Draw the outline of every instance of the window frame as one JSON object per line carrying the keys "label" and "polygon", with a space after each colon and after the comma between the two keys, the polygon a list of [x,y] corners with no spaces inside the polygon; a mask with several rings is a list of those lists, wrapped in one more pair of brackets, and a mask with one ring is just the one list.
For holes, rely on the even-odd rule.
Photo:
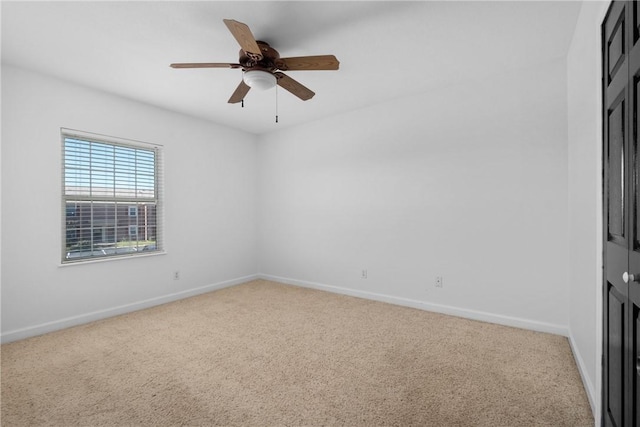
{"label": "window frame", "polygon": [[[126,258],[157,255],[165,253],[163,239],[164,232],[163,209],[164,200],[163,193],[163,149],[162,145],[65,128],[60,128],[61,144],[61,235],[60,240],[61,244],[60,265],[64,266],[69,265],[108,261]],[[104,144],[116,147],[153,152],[154,156],[153,184],[154,188],[153,197],[128,197],[116,194],[112,196],[67,194],[66,180],[67,162],[66,147],[67,139],[75,139],[92,144]],[[155,242],[152,250],[145,246],[140,249],[137,245],[135,251],[120,253],[107,253],[103,250],[103,255],[93,255],[68,258],[67,239],[69,231],[78,231],[74,229],[67,229],[67,220],[68,202],[78,202],[97,203],[114,203],[116,211],[121,206],[126,206],[126,218],[136,221],[137,235],[136,243],[139,241],[140,231],[137,224],[140,203],[147,203],[151,206],[155,206]],[[114,223],[114,244],[117,248],[118,239],[117,230],[120,226]],[[95,232],[95,223],[92,217],[90,221],[91,233]],[[135,207],[136,215],[131,217],[131,207]],[[127,224],[127,235],[130,235],[130,224]],[[96,250],[92,242],[91,253]],[[88,169],[94,171],[93,164]],[[76,208],[73,215],[77,214]],[[137,166],[134,171],[138,172]],[[114,193],[116,188],[114,183]]]}

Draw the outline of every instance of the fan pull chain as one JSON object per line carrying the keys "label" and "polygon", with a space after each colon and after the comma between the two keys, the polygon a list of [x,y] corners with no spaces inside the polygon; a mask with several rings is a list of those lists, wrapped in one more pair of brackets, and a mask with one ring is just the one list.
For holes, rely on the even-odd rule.
{"label": "fan pull chain", "polygon": [[244,99],[242,99],[241,102],[241,107],[244,108]]}
{"label": "fan pull chain", "polygon": [[276,84],[275,89],[275,99],[276,97],[275,104],[275,108],[276,112],[275,117],[275,122],[278,123],[278,88]]}

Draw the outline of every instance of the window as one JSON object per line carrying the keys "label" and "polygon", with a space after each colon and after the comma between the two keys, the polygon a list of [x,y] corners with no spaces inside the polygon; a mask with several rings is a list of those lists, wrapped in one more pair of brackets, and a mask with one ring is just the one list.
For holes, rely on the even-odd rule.
{"label": "window", "polygon": [[137,225],[130,225],[129,228],[129,235],[130,239],[135,240],[133,239],[137,240],[138,236],[138,229]]}
{"label": "window", "polygon": [[129,256],[162,250],[161,233],[161,148],[147,144],[63,129],[62,133],[63,149],[63,222],[62,262],[67,263],[109,257]]}

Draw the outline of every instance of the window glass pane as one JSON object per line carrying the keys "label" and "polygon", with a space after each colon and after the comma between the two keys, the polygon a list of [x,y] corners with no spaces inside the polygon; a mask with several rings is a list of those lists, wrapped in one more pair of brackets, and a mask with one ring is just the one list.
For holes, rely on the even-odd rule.
{"label": "window glass pane", "polygon": [[155,151],[81,140],[68,137],[65,140],[65,161],[64,166],[65,194],[99,197],[130,198],[155,198],[156,180],[156,155]]}
{"label": "window glass pane", "polygon": [[65,141],[65,194],[90,195],[90,152],[89,143],[68,138]]}
{"label": "window glass pane", "polygon": [[64,247],[63,260],[69,261],[115,255],[130,254],[158,249],[157,194],[157,156],[154,150],[95,141],[88,141],[73,137],[64,137],[64,203],[65,227],[63,231]]}

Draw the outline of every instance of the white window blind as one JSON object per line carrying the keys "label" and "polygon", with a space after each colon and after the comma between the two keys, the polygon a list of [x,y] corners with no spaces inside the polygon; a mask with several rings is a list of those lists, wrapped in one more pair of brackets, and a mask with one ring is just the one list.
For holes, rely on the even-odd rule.
{"label": "white window blind", "polygon": [[99,258],[133,256],[162,250],[162,184],[161,147],[122,139],[62,129],[63,160],[63,205],[62,262],[67,263]]}

